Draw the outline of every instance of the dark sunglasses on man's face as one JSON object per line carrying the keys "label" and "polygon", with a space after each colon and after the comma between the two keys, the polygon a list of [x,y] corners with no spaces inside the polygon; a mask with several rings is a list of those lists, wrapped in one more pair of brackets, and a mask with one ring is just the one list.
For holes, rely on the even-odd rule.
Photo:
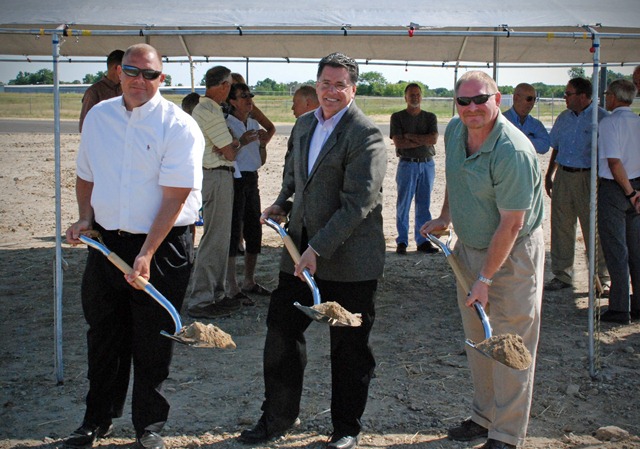
{"label": "dark sunglasses on man's face", "polygon": [[150,69],[141,69],[137,67],[129,65],[122,65],[122,70],[127,76],[132,77],[136,77],[140,74],[142,74],[143,78],[147,80],[154,80],[158,78],[163,72]]}
{"label": "dark sunglasses on man's face", "polygon": [[252,93],[241,93],[243,94],[238,94],[237,97],[240,98],[244,99],[253,98],[254,96],[254,94]]}
{"label": "dark sunglasses on man's face", "polygon": [[491,94],[486,94],[478,95],[471,97],[456,97],[456,100],[459,106],[468,106],[472,102],[477,105],[486,103],[491,96],[495,95],[495,93]]}

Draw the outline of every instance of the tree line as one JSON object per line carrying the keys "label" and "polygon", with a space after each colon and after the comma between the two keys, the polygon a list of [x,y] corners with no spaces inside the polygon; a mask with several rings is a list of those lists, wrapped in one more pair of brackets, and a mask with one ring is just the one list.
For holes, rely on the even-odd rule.
{"label": "tree line", "polygon": [[[450,98],[454,96],[453,90],[441,87],[433,88],[419,81],[399,81],[395,83],[389,83],[382,73],[373,71],[361,74],[357,86],[357,94],[362,96],[403,97],[406,84],[415,83],[422,87],[423,97],[441,97]],[[292,95],[297,87],[304,84],[314,85],[315,80],[309,80],[303,83],[297,82],[281,83],[266,77],[251,87],[254,92],[265,95]],[[42,69],[34,73],[19,71],[15,79],[9,80],[9,85],[26,85],[53,84],[53,71],[48,69]],[[535,87],[539,97],[550,98],[558,98],[563,96],[566,85],[549,85],[540,82],[531,84]],[[94,74],[86,74],[81,81],[77,80],[70,82],[61,81],[60,84],[92,84],[100,80],[107,72],[100,71]],[[607,69],[607,80],[624,79],[631,80],[632,76],[619,73]],[[588,78],[583,67],[568,70],[569,79],[576,77]],[[516,86],[500,86],[499,91],[504,94],[512,94]],[[172,81],[170,75],[166,75],[165,86],[171,86]],[[199,85],[205,85],[204,75]]]}

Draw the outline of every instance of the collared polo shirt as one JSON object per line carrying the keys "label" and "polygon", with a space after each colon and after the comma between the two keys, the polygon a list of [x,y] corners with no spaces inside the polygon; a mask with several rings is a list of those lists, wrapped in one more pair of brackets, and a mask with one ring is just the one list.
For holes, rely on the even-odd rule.
{"label": "collared polo shirt", "polygon": [[543,201],[541,175],[536,154],[531,142],[499,113],[493,129],[486,139],[480,150],[468,157],[466,153],[467,129],[458,116],[452,119],[446,129],[445,136],[446,170],[447,191],[451,218],[456,234],[464,244],[479,249],[487,248],[500,221],[500,210],[515,211],[526,210],[523,227],[519,233],[519,237],[530,233],[542,224],[543,216]]}
{"label": "collared polo shirt", "polygon": [[214,150],[214,147],[221,148],[233,143],[233,138],[229,132],[221,106],[211,99],[203,96],[192,112],[192,115],[200,128],[205,139],[205,150],[202,162],[202,167],[209,169],[215,168],[221,166],[233,166],[233,162],[228,160],[223,156]]}
{"label": "collared polo shirt", "polygon": [[157,93],[153,98],[143,105],[130,111],[126,110],[122,96],[107,100],[95,105],[85,119],[77,160],[77,177],[94,184],[91,199],[95,220],[106,229],[142,234],[148,233],[159,210],[162,198],[162,187],[191,188],[191,192],[174,226],[193,224],[197,219],[201,201],[202,172],[201,163],[204,146],[204,139],[195,121],[177,106]]}

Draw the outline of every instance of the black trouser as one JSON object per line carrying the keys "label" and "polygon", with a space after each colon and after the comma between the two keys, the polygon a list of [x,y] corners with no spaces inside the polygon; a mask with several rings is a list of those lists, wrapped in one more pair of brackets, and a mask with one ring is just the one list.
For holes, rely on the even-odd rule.
{"label": "black trouser", "polygon": [[[362,313],[363,323],[361,327],[330,327],[331,376],[332,384],[331,413],[335,436],[358,435],[361,428],[360,419],[364,411],[367,400],[369,384],[374,372],[375,362],[368,340],[375,317],[374,300],[378,281],[348,282],[325,281],[316,278],[323,302],[336,301],[350,312]],[[265,400],[262,407],[269,432],[289,427],[298,415],[305,367],[307,362],[304,332],[312,321],[292,304],[296,301],[308,306],[313,305],[312,295],[306,283],[292,275],[280,272],[278,288],[272,293],[267,319],[268,328],[264,351]]]}
{"label": "black trouser", "polygon": [[[90,248],[81,288],[83,312],[89,327],[87,334],[89,391],[86,400],[85,421],[95,424],[102,424],[122,415],[128,387],[130,368],[133,361],[134,373],[132,400],[132,418],[137,438],[146,430],[159,432],[168,418],[169,404],[162,392],[162,383],[168,377],[173,348],[173,341],[160,335],[161,329],[174,334],[175,327],[170,315],[154,300],[143,291],[136,290],[125,281],[123,273],[98,251]],[[193,260],[193,241],[187,226],[174,228],[160,246],[152,259],[150,281],[179,311],[182,305]],[[106,231],[96,224],[103,237],[105,245],[131,266],[147,235],[120,236],[116,231]]]}
{"label": "black trouser", "polygon": [[258,182],[258,172],[241,171],[242,178],[234,178],[234,197],[229,254],[229,258],[238,256],[238,248],[242,236],[245,242],[245,249],[248,254],[258,254],[261,252],[262,232],[262,226],[260,219],[262,209],[260,199],[260,194]]}

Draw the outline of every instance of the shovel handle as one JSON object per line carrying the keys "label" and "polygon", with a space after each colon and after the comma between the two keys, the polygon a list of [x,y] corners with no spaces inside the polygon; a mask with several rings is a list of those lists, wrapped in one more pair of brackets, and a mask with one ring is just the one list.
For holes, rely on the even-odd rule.
{"label": "shovel handle", "polygon": [[[137,276],[134,283],[142,289],[170,314],[175,326],[176,335],[182,328],[181,320],[179,314],[171,302],[162,295],[154,286],[141,276]],[[79,239],[89,246],[99,251],[123,273],[128,274],[134,270],[130,266],[114,252],[110,250],[103,244],[85,235],[80,235]]]}
{"label": "shovel handle", "polygon": [[[114,252],[110,252],[107,258],[110,261],[121,271],[125,274],[130,274],[133,270],[131,266],[130,266],[116,254]],[[140,276],[137,276],[133,282],[140,288],[144,290],[148,284],[148,281]]]}

